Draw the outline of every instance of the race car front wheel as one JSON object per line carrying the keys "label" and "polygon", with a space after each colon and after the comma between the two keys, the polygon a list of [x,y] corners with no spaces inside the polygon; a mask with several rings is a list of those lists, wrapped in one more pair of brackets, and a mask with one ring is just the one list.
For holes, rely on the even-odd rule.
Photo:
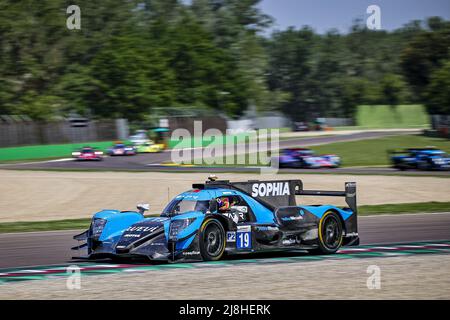
{"label": "race car front wheel", "polygon": [[310,251],[313,253],[326,254],[330,254],[334,253],[341,247],[343,239],[343,228],[340,217],[339,218],[338,214],[332,211],[327,211],[319,221],[318,232],[318,236],[319,248]]}
{"label": "race car front wheel", "polygon": [[212,261],[219,260],[223,255],[225,248],[225,231],[222,225],[218,220],[214,219],[209,219],[203,223],[200,232],[200,251],[202,256],[205,261]]}

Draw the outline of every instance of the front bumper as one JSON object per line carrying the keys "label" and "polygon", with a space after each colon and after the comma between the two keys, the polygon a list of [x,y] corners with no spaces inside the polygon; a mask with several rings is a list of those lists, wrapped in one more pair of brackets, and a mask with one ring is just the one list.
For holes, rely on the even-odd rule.
{"label": "front bumper", "polygon": [[86,238],[87,242],[71,249],[78,250],[78,254],[72,258],[77,259],[84,259],[95,260],[108,258],[113,260],[121,259],[171,262],[190,261],[202,261],[198,241],[198,235],[193,235],[189,245],[186,247],[182,244],[188,239],[181,239],[178,241],[168,241],[163,233],[139,245],[120,246],[117,241],[107,241],[101,242]]}

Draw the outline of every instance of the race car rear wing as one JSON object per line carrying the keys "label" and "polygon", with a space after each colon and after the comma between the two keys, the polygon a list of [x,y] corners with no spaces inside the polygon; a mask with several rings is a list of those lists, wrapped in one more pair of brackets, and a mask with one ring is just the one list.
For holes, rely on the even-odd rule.
{"label": "race car rear wing", "polygon": [[334,191],[312,190],[296,190],[295,193],[296,195],[307,196],[324,196],[345,197],[346,202],[349,207],[353,212],[353,213],[357,214],[356,188],[356,182],[345,182],[345,191]]}

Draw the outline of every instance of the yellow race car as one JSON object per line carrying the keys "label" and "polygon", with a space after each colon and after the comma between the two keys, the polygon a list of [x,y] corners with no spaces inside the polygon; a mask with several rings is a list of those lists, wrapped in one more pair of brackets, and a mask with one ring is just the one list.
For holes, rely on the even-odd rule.
{"label": "yellow race car", "polygon": [[165,149],[165,145],[163,144],[156,144],[152,142],[146,142],[137,146],[136,147],[138,153],[156,153],[161,152]]}

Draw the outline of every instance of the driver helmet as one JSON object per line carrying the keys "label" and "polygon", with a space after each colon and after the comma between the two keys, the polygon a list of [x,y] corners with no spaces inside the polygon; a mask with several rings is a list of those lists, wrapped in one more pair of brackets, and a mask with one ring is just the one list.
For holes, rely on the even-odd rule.
{"label": "driver helmet", "polygon": [[229,209],[230,207],[230,202],[228,198],[229,197],[222,197],[217,199],[219,211],[225,211]]}

